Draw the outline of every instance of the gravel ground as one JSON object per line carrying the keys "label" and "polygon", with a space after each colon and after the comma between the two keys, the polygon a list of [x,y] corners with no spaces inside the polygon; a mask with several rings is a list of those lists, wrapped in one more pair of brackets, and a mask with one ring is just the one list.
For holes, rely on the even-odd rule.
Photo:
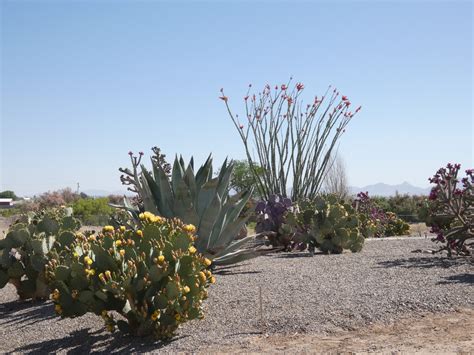
{"label": "gravel ground", "polygon": [[[0,340],[0,352],[79,352],[160,351],[197,351],[228,345],[245,347],[251,337],[260,334],[330,334],[337,331],[355,329],[373,324],[388,324],[407,316],[417,317],[427,312],[448,312],[460,308],[474,308],[474,264],[472,259],[460,258],[449,259],[438,255],[411,253],[412,249],[433,249],[433,242],[424,238],[399,238],[367,241],[363,251],[356,254],[347,253],[340,255],[317,255],[311,258],[306,253],[278,254],[261,257],[232,268],[216,271],[217,283],[209,290],[209,298],[205,303],[205,320],[189,322],[181,327],[177,336],[172,342],[165,344],[144,339],[132,339],[117,333],[112,335],[102,330],[102,320],[95,316],[85,316],[75,319],[59,320],[55,318],[52,304],[18,303],[13,288],[9,286],[0,291]],[[260,289],[261,289],[263,314],[260,311]]]}

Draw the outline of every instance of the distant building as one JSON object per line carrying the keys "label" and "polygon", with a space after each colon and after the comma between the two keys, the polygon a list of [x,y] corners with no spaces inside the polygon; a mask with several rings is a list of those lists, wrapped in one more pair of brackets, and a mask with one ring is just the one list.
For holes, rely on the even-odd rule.
{"label": "distant building", "polygon": [[0,198],[0,208],[9,208],[13,207],[13,199],[11,198]]}

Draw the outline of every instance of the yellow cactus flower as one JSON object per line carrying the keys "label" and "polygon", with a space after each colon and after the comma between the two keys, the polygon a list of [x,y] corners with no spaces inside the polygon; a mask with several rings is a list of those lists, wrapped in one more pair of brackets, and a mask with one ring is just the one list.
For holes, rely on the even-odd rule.
{"label": "yellow cactus flower", "polygon": [[190,224],[185,224],[183,228],[186,232],[193,233],[196,231],[196,227],[194,225]]}
{"label": "yellow cactus flower", "polygon": [[210,259],[206,258],[204,260],[204,264],[207,266],[209,266],[213,263],[212,262]]}
{"label": "yellow cactus flower", "polygon": [[197,250],[194,246],[190,246],[188,249],[189,253],[191,254],[195,254]]}
{"label": "yellow cactus flower", "polygon": [[183,291],[185,294],[190,292],[190,290],[189,286],[185,286],[183,289]]}
{"label": "yellow cactus flower", "polygon": [[119,247],[122,245],[122,241],[120,240],[116,240],[115,243],[116,246]]}
{"label": "yellow cactus flower", "polygon": [[143,231],[141,230],[137,230],[136,233],[139,237],[142,237],[143,235]]}
{"label": "yellow cactus flower", "polygon": [[94,262],[93,261],[89,256],[85,256],[84,258],[84,262],[88,265],[90,265]]}
{"label": "yellow cactus flower", "polygon": [[160,255],[159,257],[158,255],[158,262],[161,263],[165,261],[165,259],[164,255]]}
{"label": "yellow cactus flower", "polygon": [[60,296],[60,293],[58,289],[56,289],[52,292],[51,297],[54,300],[58,300]]}
{"label": "yellow cactus flower", "polygon": [[205,273],[201,271],[200,273],[199,271],[199,277],[202,282],[205,282],[207,278],[205,274],[203,274]]}
{"label": "yellow cactus flower", "polygon": [[73,256],[74,258],[78,258],[79,256],[77,252],[73,252]]}
{"label": "yellow cactus flower", "polygon": [[90,235],[88,238],[88,240],[89,242],[96,241],[96,236],[94,235]]}
{"label": "yellow cactus flower", "polygon": [[139,219],[143,220],[145,217],[144,213],[140,213],[139,215]]}
{"label": "yellow cactus flower", "polygon": [[123,249],[122,248],[119,252],[119,254],[122,256],[120,257],[124,257],[125,253],[125,250]]}
{"label": "yellow cactus flower", "polygon": [[85,272],[86,272],[86,276],[89,276],[87,277],[95,275],[95,270],[93,269],[86,269]]}
{"label": "yellow cactus flower", "polygon": [[106,272],[105,270],[105,276],[108,280],[109,279],[113,276],[111,276],[111,273],[108,269]]}
{"label": "yellow cactus flower", "polygon": [[160,310],[156,310],[151,316],[151,318],[154,322],[155,321],[159,318],[161,313]]}
{"label": "yellow cactus flower", "polygon": [[215,277],[213,276],[211,276],[210,281],[211,284],[214,284],[216,281]]}
{"label": "yellow cactus flower", "polygon": [[125,232],[126,229],[125,226],[120,226],[120,230],[121,232]]}
{"label": "yellow cactus flower", "polygon": [[103,232],[110,232],[114,231],[114,227],[110,225],[105,226],[103,228]]}
{"label": "yellow cactus flower", "polygon": [[100,273],[98,276],[100,280],[101,281],[105,283],[106,281],[106,280],[103,273]]}

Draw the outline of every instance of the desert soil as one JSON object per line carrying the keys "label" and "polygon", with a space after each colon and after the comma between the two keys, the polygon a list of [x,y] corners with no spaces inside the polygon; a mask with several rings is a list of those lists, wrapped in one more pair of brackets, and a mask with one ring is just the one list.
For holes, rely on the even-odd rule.
{"label": "desert soil", "polygon": [[153,342],[149,339],[132,339],[118,332],[111,334],[103,330],[101,319],[93,315],[61,320],[55,317],[52,303],[18,302],[13,286],[9,285],[0,291],[0,352],[58,352],[62,353],[109,352],[145,352],[149,351],[213,353],[226,352],[289,353],[318,352],[395,353],[474,353],[474,264],[472,258],[448,258],[444,256],[411,252],[436,248],[429,238],[411,238],[368,239],[362,253],[309,257],[306,253],[278,254],[266,256],[243,263],[235,267],[216,270],[217,283],[210,288],[208,300],[204,303],[206,319],[184,324],[170,343]]}

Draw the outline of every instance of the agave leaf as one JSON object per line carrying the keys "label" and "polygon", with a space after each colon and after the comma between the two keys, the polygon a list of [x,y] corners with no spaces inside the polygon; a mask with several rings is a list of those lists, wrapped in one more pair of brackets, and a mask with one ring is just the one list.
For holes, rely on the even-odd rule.
{"label": "agave leaf", "polygon": [[197,214],[194,210],[193,201],[190,191],[183,178],[181,175],[176,181],[173,181],[174,196],[173,205],[173,209],[174,215],[178,217],[187,223],[197,224],[199,221]]}
{"label": "agave leaf", "polygon": [[255,235],[251,235],[246,237],[239,240],[235,240],[229,245],[224,249],[214,254],[214,257],[217,258],[233,252],[238,250],[239,249],[247,249],[265,245],[265,240],[255,240],[256,236]]}
{"label": "agave leaf", "polygon": [[237,263],[244,261],[266,254],[279,250],[278,248],[274,249],[263,249],[259,250],[247,249],[243,249],[224,255],[224,256],[213,259],[213,264],[217,266],[231,265]]}
{"label": "agave leaf", "polygon": [[214,254],[219,253],[226,249],[227,246],[233,241],[245,224],[248,218],[246,217],[241,217],[233,222],[229,222],[224,230],[219,237],[210,248],[214,253]]}
{"label": "agave leaf", "polygon": [[176,192],[178,188],[178,184],[183,181],[184,172],[180,163],[180,162],[176,156],[173,166],[172,171],[172,176],[171,180],[172,184],[172,189],[176,194]]}
{"label": "agave leaf", "polygon": [[198,194],[197,205],[196,207],[198,215],[202,216],[208,208],[214,199],[216,195],[216,191],[218,184],[218,179],[214,178],[203,185],[200,190]]}
{"label": "agave leaf", "polygon": [[198,229],[198,239],[205,240],[206,242],[205,244],[207,249],[212,248],[210,244],[210,238],[212,230],[216,221],[216,216],[218,216],[220,212],[221,208],[221,199],[216,193],[211,203],[206,210],[202,216],[200,222]]}
{"label": "agave leaf", "polygon": [[189,189],[192,200],[195,201],[197,195],[196,182],[194,177],[194,173],[192,163],[192,159],[189,165],[187,169],[186,169],[184,177],[184,181],[188,187]]}
{"label": "agave leaf", "polygon": [[209,181],[212,176],[212,158],[210,154],[204,165],[202,165],[196,174],[196,179],[195,177],[196,185],[196,186],[198,190],[208,181]]}
{"label": "agave leaf", "polygon": [[174,216],[169,206],[172,199],[172,194],[170,186],[168,181],[165,176],[165,181],[162,180],[162,176],[161,171],[159,166],[158,169],[159,178],[158,183],[142,165],[142,170],[145,180],[150,191],[149,197],[154,199],[154,203],[156,207],[159,214],[165,217],[171,218]]}
{"label": "agave leaf", "polygon": [[222,166],[218,179],[219,179],[219,183],[218,185],[217,192],[221,198],[228,195],[229,189],[229,184],[231,176],[233,171],[234,165],[232,162],[228,165],[227,164],[227,158]]}

